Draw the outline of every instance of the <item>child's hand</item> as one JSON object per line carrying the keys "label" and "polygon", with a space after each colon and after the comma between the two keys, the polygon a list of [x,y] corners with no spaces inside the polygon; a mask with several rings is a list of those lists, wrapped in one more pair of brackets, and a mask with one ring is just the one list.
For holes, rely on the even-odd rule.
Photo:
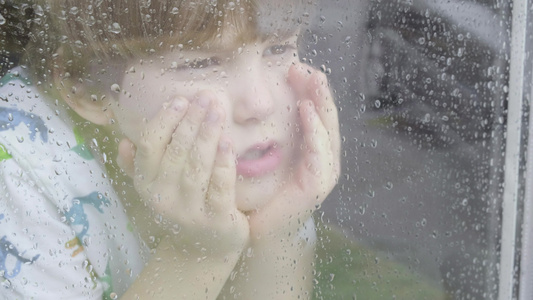
{"label": "child's hand", "polygon": [[262,208],[249,214],[251,238],[255,240],[262,239],[266,241],[274,239],[282,239],[289,236],[293,236],[303,224],[321,204],[336,184],[340,173],[340,138],[337,111],[328,84],[326,76],[322,73],[304,64],[290,67],[288,75],[288,83],[292,88],[299,103],[299,112],[301,120],[301,129],[303,137],[302,154],[300,165],[296,167],[292,179],[279,194]]}
{"label": "child's hand", "polygon": [[127,173],[134,178],[134,184],[154,222],[158,223],[165,230],[163,234],[172,239],[177,248],[197,257],[221,256],[242,251],[249,237],[249,227],[245,216],[235,206],[235,161],[231,143],[228,139],[221,137],[225,114],[216,104],[214,94],[202,91],[190,105],[186,99],[180,98],[176,99],[161,110],[146,126],[146,130],[135,137],[130,137],[133,141],[126,139],[120,143],[118,161]]}

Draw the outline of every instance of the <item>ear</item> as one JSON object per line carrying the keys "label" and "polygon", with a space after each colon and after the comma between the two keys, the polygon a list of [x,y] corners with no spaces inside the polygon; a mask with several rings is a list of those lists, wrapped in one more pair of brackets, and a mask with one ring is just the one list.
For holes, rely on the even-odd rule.
{"label": "ear", "polygon": [[109,125],[114,117],[111,109],[109,100],[104,96],[98,96],[97,93],[93,94],[88,91],[87,84],[80,80],[73,79],[67,74],[58,74],[54,72],[54,83],[57,88],[60,95],[64,102],[81,117],[89,121],[98,125]]}

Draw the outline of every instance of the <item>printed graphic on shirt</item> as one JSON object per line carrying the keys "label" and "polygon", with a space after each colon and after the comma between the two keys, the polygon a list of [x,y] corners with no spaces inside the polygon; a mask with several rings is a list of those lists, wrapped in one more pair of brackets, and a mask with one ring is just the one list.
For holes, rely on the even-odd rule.
{"label": "printed graphic on shirt", "polygon": [[67,211],[65,212],[65,216],[76,232],[76,237],[68,242],[66,244],[66,248],[71,249],[75,248],[72,256],[74,257],[83,251],[83,242],[89,229],[89,223],[87,215],[85,211],[85,205],[90,205],[97,209],[99,213],[104,213],[103,208],[104,205],[109,205],[110,201],[98,192],[93,192],[87,196],[74,198],[72,207]]}
{"label": "printed graphic on shirt", "polygon": [[[38,254],[31,258],[24,257],[24,252],[21,253],[12,243],[8,241],[6,236],[3,236],[0,240],[0,272],[2,273],[2,277],[8,279],[16,277],[20,272],[23,265],[27,265],[31,264],[37,260],[41,256]],[[0,214],[0,221],[5,218],[5,214]]]}
{"label": "printed graphic on shirt", "polygon": [[12,158],[12,157],[8,152],[4,145],[0,144],[0,161],[6,160]]}
{"label": "printed graphic on shirt", "polygon": [[[31,140],[35,141],[37,133],[43,142],[48,142],[48,129],[44,122],[40,117],[30,113],[21,110],[9,108],[0,108],[0,131],[13,130],[21,124],[26,124],[30,131],[29,135]],[[19,137],[22,139],[24,137]]]}
{"label": "printed graphic on shirt", "polygon": [[85,143],[85,140],[79,131],[79,130],[76,126],[73,130],[77,145],[71,149],[73,151],[79,155],[81,157],[87,160],[91,160],[95,158],[93,156],[92,154],[88,148]]}
{"label": "printed graphic on shirt", "polygon": [[21,270],[22,265],[28,265],[33,263],[39,258],[39,254],[31,258],[26,258],[23,256],[25,252],[20,252],[12,243],[8,241],[6,236],[3,236],[0,240],[0,271],[3,272],[3,277],[8,279],[13,278],[19,274]]}
{"label": "printed graphic on shirt", "polygon": [[[71,255],[73,257],[81,253],[84,249],[84,239],[87,237],[90,226],[88,217],[85,208],[87,205],[96,208],[99,213],[104,213],[104,206],[109,205],[110,201],[98,192],[93,192],[86,196],[74,198],[72,202],[73,204],[69,210],[65,212],[65,216],[70,224],[76,232],[76,237],[66,243],[65,247],[68,249],[75,249]],[[96,274],[95,270],[90,261],[87,261],[85,269],[89,274],[95,288],[98,281],[102,282],[106,291],[112,289],[111,282],[109,277],[110,271],[106,270],[106,275],[101,278]]]}

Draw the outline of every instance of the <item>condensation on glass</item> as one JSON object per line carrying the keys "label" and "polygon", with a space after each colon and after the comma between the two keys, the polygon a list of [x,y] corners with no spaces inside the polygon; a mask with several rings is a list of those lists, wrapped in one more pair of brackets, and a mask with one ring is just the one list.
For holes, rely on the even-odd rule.
{"label": "condensation on glass", "polygon": [[[530,133],[529,111],[533,88],[531,49],[533,42],[532,6],[528,2],[493,0],[442,1],[432,0],[375,1],[363,0],[321,0],[301,33],[299,50],[302,61],[318,68],[328,76],[338,109],[342,144],[341,158],[342,172],[337,186],[315,214],[318,233],[314,299],[389,299],[530,299],[532,291],[526,285],[532,280],[530,250],[532,230],[531,153],[526,152]],[[17,65],[27,40],[27,28],[20,24],[15,35],[1,31],[0,62],[2,76]],[[0,12],[0,27],[11,21]],[[27,10],[25,17],[31,20],[33,11]]]}

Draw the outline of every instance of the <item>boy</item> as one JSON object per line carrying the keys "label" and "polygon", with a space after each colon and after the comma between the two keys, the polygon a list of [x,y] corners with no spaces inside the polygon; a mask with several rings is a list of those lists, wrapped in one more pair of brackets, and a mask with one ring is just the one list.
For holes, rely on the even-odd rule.
{"label": "boy", "polygon": [[[272,11],[274,2],[236,1],[64,1],[35,5],[36,17],[26,70],[13,71],[4,84],[6,94],[2,144],[7,158],[3,161],[2,232],[5,294],[10,297],[88,298],[163,299],[305,299],[311,296],[313,272],[313,226],[311,216],[334,186],[339,172],[339,137],[336,109],[324,76],[299,62],[297,51],[297,25],[306,14],[308,7],[297,1],[284,4],[283,10]],[[80,138],[67,130],[73,124],[64,118],[70,109],[86,120],[110,128],[103,140],[109,140],[100,155],[107,165],[112,163],[106,149],[118,147],[120,166],[131,176],[140,201],[128,197],[119,202],[106,179],[95,179],[101,172],[85,150]],[[89,138],[94,146],[104,143],[94,133]],[[128,225],[125,210],[141,241]],[[122,186],[122,179],[111,176],[116,185]],[[152,249],[149,256],[144,249],[148,244]],[[81,182],[73,176],[90,179]]]}

